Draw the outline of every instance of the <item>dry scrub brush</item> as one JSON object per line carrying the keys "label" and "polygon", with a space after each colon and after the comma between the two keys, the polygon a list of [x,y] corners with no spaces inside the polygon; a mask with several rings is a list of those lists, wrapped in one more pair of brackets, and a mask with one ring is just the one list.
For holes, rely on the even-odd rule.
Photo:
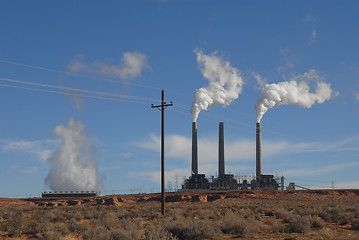
{"label": "dry scrub brush", "polygon": [[338,227],[344,225],[355,234],[359,234],[359,210],[356,204],[336,206],[313,202],[297,204],[289,201],[279,204],[275,202],[258,200],[251,201],[223,200],[218,202],[198,203],[184,203],[168,204],[165,218],[160,213],[160,203],[147,202],[135,205],[113,206],[89,206],[45,207],[15,206],[0,207],[0,237],[26,239],[30,238],[56,240],[64,237],[82,239],[110,240],[123,239],[145,240],[160,239],[220,239],[224,236],[245,238],[254,237],[258,234],[285,233],[303,234],[309,232],[319,235],[332,237],[332,231],[325,227],[333,224]]}

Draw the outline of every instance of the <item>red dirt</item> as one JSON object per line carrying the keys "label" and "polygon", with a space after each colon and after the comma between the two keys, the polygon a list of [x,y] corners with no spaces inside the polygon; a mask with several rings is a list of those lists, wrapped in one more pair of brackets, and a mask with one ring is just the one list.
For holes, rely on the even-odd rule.
{"label": "red dirt", "polygon": [[[359,202],[359,189],[353,190],[337,190],[333,191],[329,190],[308,190],[286,191],[260,191],[256,190],[236,191],[185,191],[166,193],[166,202],[172,203],[189,202],[205,202],[220,201],[223,199],[237,199],[254,201],[252,200],[265,200],[282,201],[293,200],[299,203],[313,200],[321,202],[335,201],[344,202],[356,201]],[[113,205],[118,206],[130,204],[137,204],[145,202],[161,202],[161,193],[155,193],[153,194],[139,194],[117,195],[111,195],[98,197],[76,198],[34,198],[18,199],[0,198],[0,205],[13,205],[17,204],[28,205],[35,205],[49,207],[81,205],[86,205],[90,206],[99,205]]]}

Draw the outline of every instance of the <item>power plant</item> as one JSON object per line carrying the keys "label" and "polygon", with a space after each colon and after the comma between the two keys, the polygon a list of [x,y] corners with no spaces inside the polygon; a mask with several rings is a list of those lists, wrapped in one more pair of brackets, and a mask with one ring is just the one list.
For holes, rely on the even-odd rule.
{"label": "power plant", "polygon": [[94,191],[56,191],[54,192],[43,192],[42,195],[43,198],[50,197],[56,198],[63,197],[96,197],[100,194],[98,192]]}
{"label": "power plant", "polygon": [[209,189],[210,187],[209,181],[210,180],[206,179],[205,174],[198,174],[198,153],[197,132],[197,122],[193,122],[192,125],[192,170],[191,175],[188,180],[187,178],[183,186],[184,189]]}
{"label": "power plant", "polygon": [[219,122],[219,131],[218,154],[218,176],[214,177],[206,178],[205,174],[198,174],[198,153],[197,130],[197,123],[193,121],[192,126],[192,173],[190,177],[184,181],[183,189],[200,189],[223,190],[246,190],[250,189],[261,190],[277,190],[279,189],[284,190],[284,177],[282,176],[279,184],[273,175],[264,175],[262,169],[261,134],[261,124],[256,122],[256,177],[251,179],[249,183],[246,179],[241,182],[235,178],[233,174],[225,174],[225,160],[224,137],[224,126],[223,122]]}

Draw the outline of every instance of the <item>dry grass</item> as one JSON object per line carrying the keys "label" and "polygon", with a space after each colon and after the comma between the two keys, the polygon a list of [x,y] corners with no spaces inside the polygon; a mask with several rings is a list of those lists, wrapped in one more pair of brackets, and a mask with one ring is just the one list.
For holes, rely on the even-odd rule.
{"label": "dry grass", "polygon": [[238,238],[253,239],[257,238],[266,239],[268,235],[273,238],[283,239],[294,236],[298,239],[318,239],[335,238],[339,234],[348,233],[346,239],[359,239],[359,210],[357,202],[352,203],[348,202],[344,203],[329,204],[315,201],[309,201],[298,203],[290,200],[278,202],[271,199],[259,199],[243,200],[239,199],[226,199],[213,202],[185,203],[168,204],[165,218],[160,213],[160,203],[141,203],[118,206],[62,206],[58,207],[6,206],[0,206],[0,238],[35,239],[47,239],[51,240],[64,239],[110,239],[114,240],[119,239],[147,240],[158,239],[211,239]]}

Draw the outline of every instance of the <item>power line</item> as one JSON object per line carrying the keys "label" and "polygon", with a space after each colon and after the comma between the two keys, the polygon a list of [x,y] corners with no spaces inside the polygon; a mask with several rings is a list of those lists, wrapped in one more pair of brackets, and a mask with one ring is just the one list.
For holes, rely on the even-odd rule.
{"label": "power line", "polygon": [[[118,81],[111,79],[99,77],[76,73],[68,71],[64,71],[46,67],[32,65],[15,62],[6,60],[0,59],[0,62],[19,66],[31,68],[41,70],[54,72],[69,75],[87,78],[92,79],[103,80],[113,82],[118,82]],[[98,92],[79,89],[74,89],[63,87],[51,85],[34,83],[16,80],[11,79],[13,82],[17,82],[19,83],[35,85],[45,87],[57,88],[67,90],[83,92],[95,94],[105,95],[109,95],[114,96],[114,94],[102,93]],[[236,124],[242,125],[244,127],[252,127],[249,124],[240,122],[241,121],[231,119],[226,117],[227,120],[232,122]],[[138,84],[132,83],[125,83],[130,85],[154,89],[161,89],[156,87]],[[192,97],[178,93],[179,92],[169,90],[174,94],[187,98],[192,99]],[[178,107],[182,108],[186,110],[192,109],[187,105],[177,103]],[[223,116],[221,116],[205,112],[204,114],[223,119]],[[272,133],[286,136],[285,134],[278,133],[271,131]],[[116,95],[115,97],[120,97],[127,98],[129,97]],[[152,101],[156,101],[153,99],[144,99],[143,100]],[[129,98],[131,99],[142,100],[138,97],[134,98]],[[0,78],[0,80],[10,80],[4,78]],[[31,90],[30,88],[22,88],[24,89]],[[200,119],[209,120],[204,118],[200,117]],[[39,89],[34,90],[39,92]],[[71,94],[75,97],[77,95]],[[249,114],[243,114],[247,116]],[[69,93],[65,95],[70,95]],[[57,91],[56,93],[60,94]]]}
{"label": "power line", "polygon": [[59,89],[67,91],[73,91],[77,92],[94,94],[101,95],[106,95],[112,97],[139,100],[147,101],[151,101],[155,99],[153,99],[141,97],[130,96],[128,95],[118,94],[103,92],[89,90],[74,88],[66,87],[55,85],[44,84],[33,82],[17,80],[13,79],[5,78],[0,77],[0,81],[5,81],[10,82],[23,84],[28,85],[41,86],[39,87],[52,88]]}
{"label": "power line", "polygon": [[[119,83],[119,81],[107,78],[92,76],[89,75],[76,73],[68,71],[64,71],[50,68],[26,64],[9,61],[0,59],[0,62],[15,65],[35,69],[53,72],[60,73],[64,74],[69,75],[87,78],[92,79],[101,80],[111,82]],[[161,88],[157,87],[140,84],[126,82],[127,85],[131,85],[140,87],[154,89],[158,90]]]}
{"label": "power line", "polygon": [[116,98],[104,97],[99,96],[95,96],[80,94],[73,93],[67,92],[62,92],[50,90],[43,89],[39,89],[26,87],[3,84],[0,84],[0,86],[3,86],[8,87],[21,89],[35,91],[39,92],[43,92],[57,94],[72,96],[82,97],[98,99],[102,100],[106,100],[120,102],[137,103],[144,104],[148,104],[147,102],[143,102],[132,100]]}
{"label": "power line", "polygon": [[[86,78],[106,81],[120,83],[118,81],[111,79],[99,77],[76,73],[68,71],[63,71],[45,67],[26,64],[0,59],[0,62],[3,63],[36,69],[41,70],[48,71]],[[137,97],[115,94],[107,93],[103,93],[94,91],[79,89],[62,87],[53,85],[47,85],[52,88],[57,88],[69,91],[73,91],[84,92],[93,94],[106,95],[113,97],[125,98],[137,100],[151,101],[155,101],[154,99]],[[76,96],[80,96],[100,99],[113,101],[128,102],[139,103],[141,102],[126,100],[121,100],[103,97],[91,96],[78,94],[68,93],[64,93],[46,90],[34,89],[23,87],[17,87],[9,85],[4,84],[0,84],[2,86],[17,88],[36,91],[52,93],[68,95]],[[211,113],[205,112],[201,114],[205,114],[214,117],[224,119],[227,121],[240,125],[247,128],[252,128],[252,125],[236,120],[229,118],[223,118],[223,116],[218,115]],[[284,134],[281,132],[274,131],[267,129],[262,129],[262,131],[276,135],[293,139],[306,141],[306,139]],[[150,86],[141,84],[126,82],[126,84],[134,86],[146,88],[159,90],[159,87]],[[46,84],[41,84],[22,81],[16,80],[12,80],[19,83],[35,85],[45,87]],[[190,106],[176,103],[177,107],[184,108],[182,109],[190,110]],[[169,90],[171,92],[182,97],[189,98],[193,98],[186,95],[181,94],[175,91]],[[251,115],[244,113],[239,112],[232,109],[227,109],[232,112],[236,112],[249,118]],[[199,118],[205,120],[210,121],[209,119],[205,119],[200,116]],[[0,80],[5,80],[5,78],[0,78]],[[234,126],[228,125],[230,127]]]}

